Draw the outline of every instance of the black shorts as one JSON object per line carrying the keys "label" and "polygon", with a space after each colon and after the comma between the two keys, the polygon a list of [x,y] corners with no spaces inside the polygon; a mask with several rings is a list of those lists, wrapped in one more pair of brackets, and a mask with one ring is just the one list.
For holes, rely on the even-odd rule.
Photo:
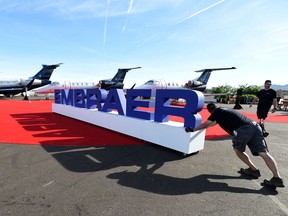
{"label": "black shorts", "polygon": [[258,119],[266,119],[268,115],[268,113],[270,109],[270,107],[268,108],[261,108],[257,109],[257,115]]}
{"label": "black shorts", "polygon": [[246,148],[247,145],[251,152],[254,156],[258,156],[260,152],[268,152],[268,150],[266,142],[262,134],[262,130],[260,126],[259,125],[255,123],[255,125],[253,124],[246,125],[241,127],[237,129],[235,135],[232,140],[234,148],[242,152],[245,152]]}

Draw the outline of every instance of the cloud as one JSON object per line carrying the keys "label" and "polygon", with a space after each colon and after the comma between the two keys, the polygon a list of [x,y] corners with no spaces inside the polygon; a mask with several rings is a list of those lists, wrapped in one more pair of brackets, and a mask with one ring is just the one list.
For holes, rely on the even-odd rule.
{"label": "cloud", "polygon": [[106,2],[102,1],[91,1],[63,0],[56,1],[48,0],[36,1],[38,0],[30,1],[26,1],[12,0],[10,1],[2,1],[0,7],[0,11],[7,13],[15,13],[19,12],[26,13],[31,13],[31,11],[46,12],[52,13],[58,16],[69,19],[76,18],[81,19],[85,18],[98,17],[105,17]]}
{"label": "cloud", "polygon": [[195,16],[212,8],[219,4],[224,2],[226,0],[220,0],[220,1],[213,4],[205,8],[198,11],[183,19],[178,22],[177,24],[181,23],[189,19],[190,19]]}
{"label": "cloud", "polygon": [[126,28],[127,23],[129,14],[130,14],[132,9],[134,0],[130,0],[129,8],[128,9],[125,23],[122,29],[122,32],[124,32]]}
{"label": "cloud", "polygon": [[273,34],[281,31],[286,30],[288,29],[288,24],[287,26],[283,26],[279,28],[273,30],[265,34],[268,35]]}
{"label": "cloud", "polygon": [[109,10],[110,0],[107,0],[106,13],[104,26],[103,39],[103,45],[105,48],[106,44],[106,40],[107,30],[108,20]]}
{"label": "cloud", "polygon": [[[77,0],[36,0],[27,1],[13,0],[0,0],[0,11],[7,13],[22,12],[32,13],[30,11],[45,11],[56,14],[56,15],[71,19],[74,18],[82,19],[89,18],[106,17],[106,1],[100,0],[94,0],[96,1],[88,0],[79,1]],[[109,16],[122,16],[131,14],[133,9],[133,13],[143,13],[165,7],[169,7],[172,8],[188,0],[155,0],[151,1],[141,0],[137,0],[137,4],[135,5],[133,0],[110,0]],[[129,5],[128,12],[127,9],[127,5]]]}

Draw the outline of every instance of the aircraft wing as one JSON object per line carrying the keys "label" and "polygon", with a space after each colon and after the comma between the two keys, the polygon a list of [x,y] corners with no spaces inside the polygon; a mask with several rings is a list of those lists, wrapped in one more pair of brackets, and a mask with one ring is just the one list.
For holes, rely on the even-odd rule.
{"label": "aircraft wing", "polygon": [[236,69],[236,67],[231,67],[229,68],[215,68],[203,69],[195,71],[196,72],[200,72],[209,71],[212,72],[210,71],[221,70],[227,70]]}
{"label": "aircraft wing", "polygon": [[204,96],[224,96],[229,95],[229,93],[203,93]]}
{"label": "aircraft wing", "polygon": [[19,87],[17,88],[10,88],[2,89],[1,87],[0,91],[3,92],[17,91],[25,90],[24,89],[22,86],[21,88]]}
{"label": "aircraft wing", "polygon": [[30,82],[25,86],[24,85],[23,89],[27,88],[28,90],[32,85],[35,79],[33,77]]}

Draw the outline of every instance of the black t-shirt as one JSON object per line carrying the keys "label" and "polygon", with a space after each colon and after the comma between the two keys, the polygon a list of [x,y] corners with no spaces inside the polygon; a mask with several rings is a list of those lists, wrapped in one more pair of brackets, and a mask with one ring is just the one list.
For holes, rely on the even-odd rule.
{"label": "black t-shirt", "polygon": [[276,91],[272,89],[267,89],[269,90],[263,89],[259,91],[256,95],[259,99],[258,103],[258,107],[263,108],[270,108],[273,103],[273,99],[276,98]]}
{"label": "black t-shirt", "polygon": [[232,109],[224,108],[216,108],[213,113],[209,116],[208,120],[212,121],[216,121],[220,126],[221,128],[225,130],[228,134],[233,135],[233,131],[242,126],[253,123],[251,119]]}

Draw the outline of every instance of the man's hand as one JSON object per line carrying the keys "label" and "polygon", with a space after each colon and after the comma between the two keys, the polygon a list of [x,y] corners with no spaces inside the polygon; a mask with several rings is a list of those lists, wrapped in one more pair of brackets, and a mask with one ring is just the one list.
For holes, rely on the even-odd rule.
{"label": "man's hand", "polygon": [[186,127],[185,130],[187,133],[190,132],[194,132],[195,131],[194,128],[188,127]]}

